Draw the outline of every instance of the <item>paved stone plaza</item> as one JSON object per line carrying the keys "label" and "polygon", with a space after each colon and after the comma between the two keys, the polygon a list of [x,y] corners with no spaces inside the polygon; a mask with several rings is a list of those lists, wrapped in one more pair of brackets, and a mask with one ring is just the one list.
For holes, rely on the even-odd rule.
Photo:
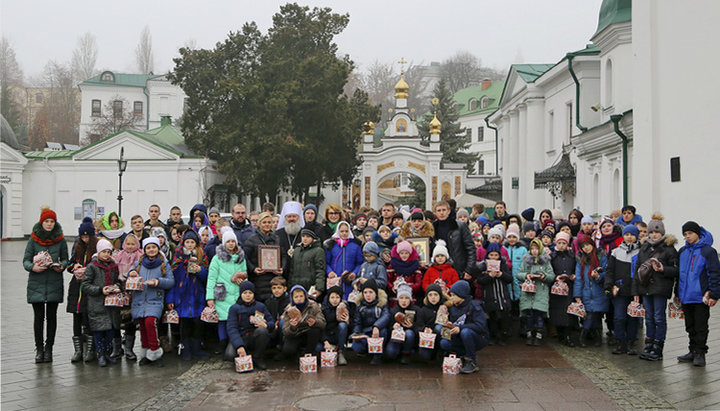
{"label": "paved stone plaza", "polygon": [[140,367],[134,362],[101,368],[94,364],[71,364],[71,316],[62,304],[58,311],[58,330],[55,348],[55,361],[51,364],[33,364],[32,308],[25,301],[26,274],[21,265],[25,241],[2,242],[1,288],[2,330],[0,397],[2,409],[221,409],[225,408],[271,410],[311,409],[318,410],[356,409],[366,410],[509,409],[583,410],[604,409],[720,409],[720,345],[716,337],[720,331],[720,314],[713,309],[708,365],[704,369],[676,363],[675,357],[687,350],[682,321],[671,320],[664,361],[650,362],[627,356],[613,356],[608,348],[571,349],[553,343],[541,348],[526,347],[520,339],[505,347],[488,347],[479,354],[480,372],[471,375],[443,376],[439,366],[418,363],[408,366],[393,364],[373,367],[351,354],[349,366],[335,369],[321,369],[318,374],[302,375],[293,362],[270,363],[270,371],[238,375],[229,364],[216,359],[186,364],[172,354],[166,356],[164,368]]}

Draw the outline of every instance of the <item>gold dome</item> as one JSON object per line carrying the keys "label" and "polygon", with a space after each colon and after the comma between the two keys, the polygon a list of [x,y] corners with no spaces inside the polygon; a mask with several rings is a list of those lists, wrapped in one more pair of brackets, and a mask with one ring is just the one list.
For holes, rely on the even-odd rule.
{"label": "gold dome", "polygon": [[438,134],[438,136],[441,132],[441,123],[438,119],[436,113],[435,114],[433,119],[429,124],[429,128],[430,134]]}
{"label": "gold dome", "polygon": [[374,130],[375,126],[373,122],[369,121],[364,123],[363,124],[363,135],[374,135]]}
{"label": "gold dome", "polygon": [[400,99],[407,99],[408,97],[409,86],[408,84],[404,79],[404,74],[401,74],[401,78],[397,83],[395,86],[395,98]]}

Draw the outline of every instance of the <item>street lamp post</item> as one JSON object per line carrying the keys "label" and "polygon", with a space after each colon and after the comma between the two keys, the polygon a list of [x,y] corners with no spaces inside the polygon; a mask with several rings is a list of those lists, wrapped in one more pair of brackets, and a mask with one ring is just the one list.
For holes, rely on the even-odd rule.
{"label": "street lamp post", "polygon": [[123,214],[121,210],[123,197],[122,194],[122,178],[123,174],[126,170],[127,166],[127,160],[124,159],[124,147],[121,147],[120,156],[119,160],[117,161],[118,165],[119,176],[119,180],[118,197],[117,196],[118,204],[118,215],[119,217]]}

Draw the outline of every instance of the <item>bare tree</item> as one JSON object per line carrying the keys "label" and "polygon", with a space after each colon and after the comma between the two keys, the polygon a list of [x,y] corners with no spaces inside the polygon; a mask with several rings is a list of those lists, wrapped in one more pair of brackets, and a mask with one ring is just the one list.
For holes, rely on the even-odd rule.
{"label": "bare tree", "polygon": [[96,74],[95,68],[98,52],[97,42],[95,37],[92,33],[88,32],[78,39],[76,48],[73,52],[72,63],[72,68],[77,80],[82,81],[89,79]]}
{"label": "bare tree", "polygon": [[154,60],[152,46],[152,39],[149,28],[150,27],[146,26],[141,33],[140,41],[136,49],[136,61],[138,70],[142,74],[150,74],[154,69]]}
{"label": "bare tree", "polygon": [[93,117],[91,126],[86,136],[86,142],[90,144],[123,130],[141,130],[143,127],[143,119],[142,115],[136,114],[131,106],[129,101],[119,95],[114,95],[103,107],[100,116]]}
{"label": "bare tree", "polygon": [[76,86],[77,80],[75,71],[70,64],[63,64],[51,61],[46,65],[44,76],[45,87],[49,89],[49,97],[44,104],[47,111],[47,119],[50,136],[54,142],[72,144],[78,144],[78,131],[80,119],[80,94]]}
{"label": "bare tree", "polygon": [[383,63],[377,60],[373,64],[368,67],[367,71],[363,76],[364,90],[368,93],[369,97],[373,104],[381,104],[385,107],[390,100],[393,92],[393,87],[397,80],[397,75],[394,71],[391,63]]}
{"label": "bare tree", "polygon": [[22,110],[22,92],[23,74],[16,58],[15,52],[10,43],[4,36],[0,41],[0,111],[13,129],[17,132],[19,126],[23,125]]}
{"label": "bare tree", "polygon": [[443,62],[442,73],[443,77],[446,81],[451,93],[455,93],[459,90],[478,84],[482,78],[479,78],[480,62],[477,57],[467,51],[458,51],[456,54]]}

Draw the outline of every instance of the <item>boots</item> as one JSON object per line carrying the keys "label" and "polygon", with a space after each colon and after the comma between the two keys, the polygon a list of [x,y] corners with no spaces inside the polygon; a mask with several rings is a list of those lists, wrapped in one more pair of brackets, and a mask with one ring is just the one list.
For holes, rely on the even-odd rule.
{"label": "boots", "polygon": [[71,363],[74,363],[82,361],[83,355],[83,344],[81,336],[73,336],[72,339],[73,343],[74,353],[72,357],[71,358]]}
{"label": "boots", "polygon": [[534,330],[529,330],[527,331],[526,332],[526,345],[531,346],[533,345],[534,339]]}
{"label": "boots", "polygon": [[188,361],[192,360],[192,356],[190,339],[184,338],[186,339],[181,339],[181,343],[182,347],[181,352],[181,357],[184,361]]}
{"label": "boots", "polygon": [[101,352],[98,356],[98,365],[101,367],[105,367],[108,365],[108,361],[106,355],[105,355],[102,353]]}
{"label": "boots", "polygon": [[191,352],[193,358],[198,359],[206,359],[210,358],[210,354],[202,350],[201,345],[201,340],[196,338],[189,339]]}
{"label": "boots", "polygon": [[689,352],[681,356],[677,357],[678,362],[693,362],[694,358],[694,353],[693,351],[689,351]]}
{"label": "boots", "polygon": [[172,352],[173,348],[171,344],[169,336],[160,336],[159,339],[160,345],[166,353],[167,352]]}
{"label": "boots", "polygon": [[664,341],[654,340],[650,351],[645,359],[652,361],[663,360],[663,355]]}
{"label": "boots", "polygon": [[133,350],[134,349],[135,335],[126,333],[124,337],[123,346],[126,359],[130,361],[136,361],[137,357]]}
{"label": "boots", "polygon": [[587,330],[583,328],[580,330],[579,339],[579,345],[584,348],[587,347]]}
{"label": "boots", "polygon": [[344,355],[344,352],[342,351],[338,351],[337,362],[338,366],[343,366],[347,365],[347,361]]}
{"label": "boots", "polygon": [[476,361],[477,360],[471,359],[466,357],[465,359],[464,357],[464,365],[460,371],[461,373],[466,374],[474,373],[480,370]]}
{"label": "boots", "polygon": [[122,345],[122,339],[119,337],[114,337],[112,341],[112,351],[110,354],[108,359],[109,359],[111,363],[116,363],[117,359],[121,358],[123,354]]}
{"label": "boots", "polygon": [[653,348],[653,339],[649,338],[645,338],[645,345],[643,351],[640,353],[639,358],[643,359],[647,359],[651,352]]}
{"label": "boots", "polygon": [[43,354],[43,362],[52,362],[53,360],[53,346],[52,344],[48,344],[46,343],[44,347]]}
{"label": "boots", "polygon": [[571,335],[566,335],[565,337],[564,344],[569,347],[575,347],[575,343],[573,340]]}
{"label": "boots", "polygon": [[86,334],[84,335],[85,343],[85,349],[83,357],[83,362],[92,362],[97,358],[94,345],[94,339],[92,335]]}
{"label": "boots", "polygon": [[626,341],[618,341],[616,347],[612,352],[612,354],[625,354],[628,352],[627,343]]}
{"label": "boots", "polygon": [[38,346],[36,346],[35,363],[43,363],[44,361],[44,349],[42,345]]}
{"label": "boots", "polygon": [[544,331],[545,330],[541,328],[537,328],[534,333],[534,337],[532,343],[533,346],[541,346],[543,341]]}
{"label": "boots", "polygon": [[705,354],[703,351],[698,350],[694,352],[693,365],[699,367],[705,367],[706,363]]}

